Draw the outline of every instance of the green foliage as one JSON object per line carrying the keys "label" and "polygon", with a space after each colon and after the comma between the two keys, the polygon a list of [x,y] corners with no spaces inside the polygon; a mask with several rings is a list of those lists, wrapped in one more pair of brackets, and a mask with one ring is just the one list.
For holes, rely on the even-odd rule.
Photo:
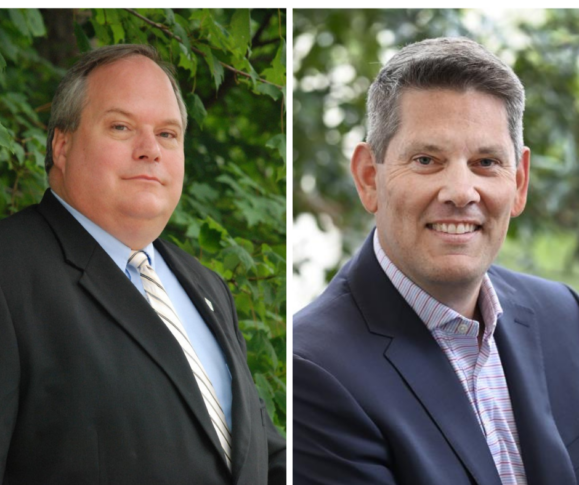
{"label": "green foliage", "polygon": [[[328,218],[342,231],[344,260],[358,247],[374,222],[362,208],[349,173],[349,160],[355,144],[365,137],[365,102],[367,90],[384,62],[405,45],[428,38],[463,35],[478,41],[511,64],[526,88],[527,104],[524,121],[526,144],[532,149],[531,182],[528,204],[522,216],[512,221],[508,236],[525,256],[524,270],[549,277],[554,275],[533,249],[533,240],[550,233],[568,234],[576,242],[579,227],[579,171],[577,137],[579,126],[579,10],[534,10],[523,13],[508,11],[499,17],[491,17],[492,11],[463,9],[386,9],[382,10],[294,10],[294,77],[294,219],[304,212],[315,215],[321,227]],[[575,242],[571,256],[559,270],[574,268],[579,260],[579,245]],[[505,257],[503,262],[520,269],[511,257]],[[336,269],[330,268],[328,276]]]}
{"label": "green foliage", "polygon": [[80,53],[105,45],[117,43],[146,43],[155,46],[164,59],[174,66],[190,118],[185,140],[186,175],[183,196],[164,233],[164,237],[171,240],[221,275],[229,285],[237,305],[241,329],[247,341],[248,359],[258,389],[278,429],[285,431],[286,332],[285,327],[286,244],[284,99],[285,95],[285,12],[276,10],[168,9],[111,9],[49,10],[0,10],[0,217],[4,217],[40,200],[47,184],[43,165],[50,103],[58,82]]}

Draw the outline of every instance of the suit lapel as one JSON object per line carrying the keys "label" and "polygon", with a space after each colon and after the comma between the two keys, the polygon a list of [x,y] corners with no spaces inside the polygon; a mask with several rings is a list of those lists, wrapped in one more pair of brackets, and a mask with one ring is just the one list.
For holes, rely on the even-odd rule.
{"label": "suit lapel", "polygon": [[547,483],[575,483],[575,476],[564,444],[557,429],[551,410],[544,368],[538,325],[533,310],[518,303],[516,291],[506,283],[492,269],[489,273],[500,300],[504,312],[498,323],[495,336],[508,387],[518,432],[528,485],[537,485]]}
{"label": "suit lapel", "polygon": [[464,466],[480,485],[500,485],[500,479],[490,452],[470,403],[450,363],[424,324],[396,290],[379,265],[374,254],[371,235],[352,264],[348,276],[353,295],[366,321],[369,331],[377,336],[391,338],[389,345],[385,344],[384,357],[394,366],[425,409]]}
{"label": "suit lapel", "polygon": [[52,227],[62,247],[66,261],[83,272],[78,282],[112,317],[157,364],[165,372],[185,401],[226,465],[218,438],[207,411],[203,398],[187,361],[180,346],[149,304],[102,248],[55,198],[48,190],[38,209]]}
{"label": "suit lapel", "polygon": [[[252,427],[249,406],[251,400],[249,390],[253,388],[253,382],[247,377],[245,357],[239,350],[239,346],[235,339],[235,329],[231,328],[228,336],[223,323],[231,320],[231,316],[223,313],[231,310],[229,302],[224,303],[220,301],[223,297],[223,293],[219,295],[215,293],[204,275],[193,266],[174,256],[162,241],[156,241],[155,246],[182,286],[212,332],[217,340],[223,352],[232,375],[232,431],[232,472],[235,484],[240,475],[250,447],[251,431]],[[213,309],[208,305],[206,300],[210,301]]]}

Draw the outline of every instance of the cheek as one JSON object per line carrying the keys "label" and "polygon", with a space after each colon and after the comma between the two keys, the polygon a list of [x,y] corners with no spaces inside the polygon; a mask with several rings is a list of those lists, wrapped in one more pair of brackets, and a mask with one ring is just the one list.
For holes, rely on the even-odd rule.
{"label": "cheek", "polygon": [[515,198],[516,194],[514,190],[509,187],[503,187],[499,191],[497,187],[493,187],[494,190],[488,190],[484,192],[481,198],[484,200],[489,216],[501,223],[509,220],[511,216],[511,212],[515,202]]}

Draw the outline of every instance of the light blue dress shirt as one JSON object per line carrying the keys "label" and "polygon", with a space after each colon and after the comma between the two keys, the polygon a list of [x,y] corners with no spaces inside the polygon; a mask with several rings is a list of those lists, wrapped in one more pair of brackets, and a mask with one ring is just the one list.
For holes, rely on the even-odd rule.
{"label": "light blue dress shirt", "polygon": [[[152,243],[141,249],[147,254],[150,264],[157,274],[170,298],[196,352],[210,378],[222,407],[230,430],[232,426],[231,408],[232,404],[231,375],[223,352],[213,334],[182,287]],[[56,198],[100,245],[146,299],[141,279],[135,268],[126,264],[132,250],[71,206],[52,191]]]}

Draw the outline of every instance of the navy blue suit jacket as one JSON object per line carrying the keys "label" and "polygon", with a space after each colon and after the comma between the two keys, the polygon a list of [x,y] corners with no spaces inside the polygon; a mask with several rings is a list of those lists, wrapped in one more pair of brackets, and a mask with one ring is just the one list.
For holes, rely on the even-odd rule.
{"label": "navy blue suit jacket", "polygon": [[[338,273],[322,296],[294,317],[294,484],[473,485],[501,485],[500,479],[485,439],[466,395],[450,363],[426,327],[393,286],[376,261],[370,236],[360,252]],[[510,394],[520,440],[521,450],[529,485],[576,485],[579,466],[579,308],[576,295],[563,285],[492,266],[489,274],[504,310],[495,334]]]}

